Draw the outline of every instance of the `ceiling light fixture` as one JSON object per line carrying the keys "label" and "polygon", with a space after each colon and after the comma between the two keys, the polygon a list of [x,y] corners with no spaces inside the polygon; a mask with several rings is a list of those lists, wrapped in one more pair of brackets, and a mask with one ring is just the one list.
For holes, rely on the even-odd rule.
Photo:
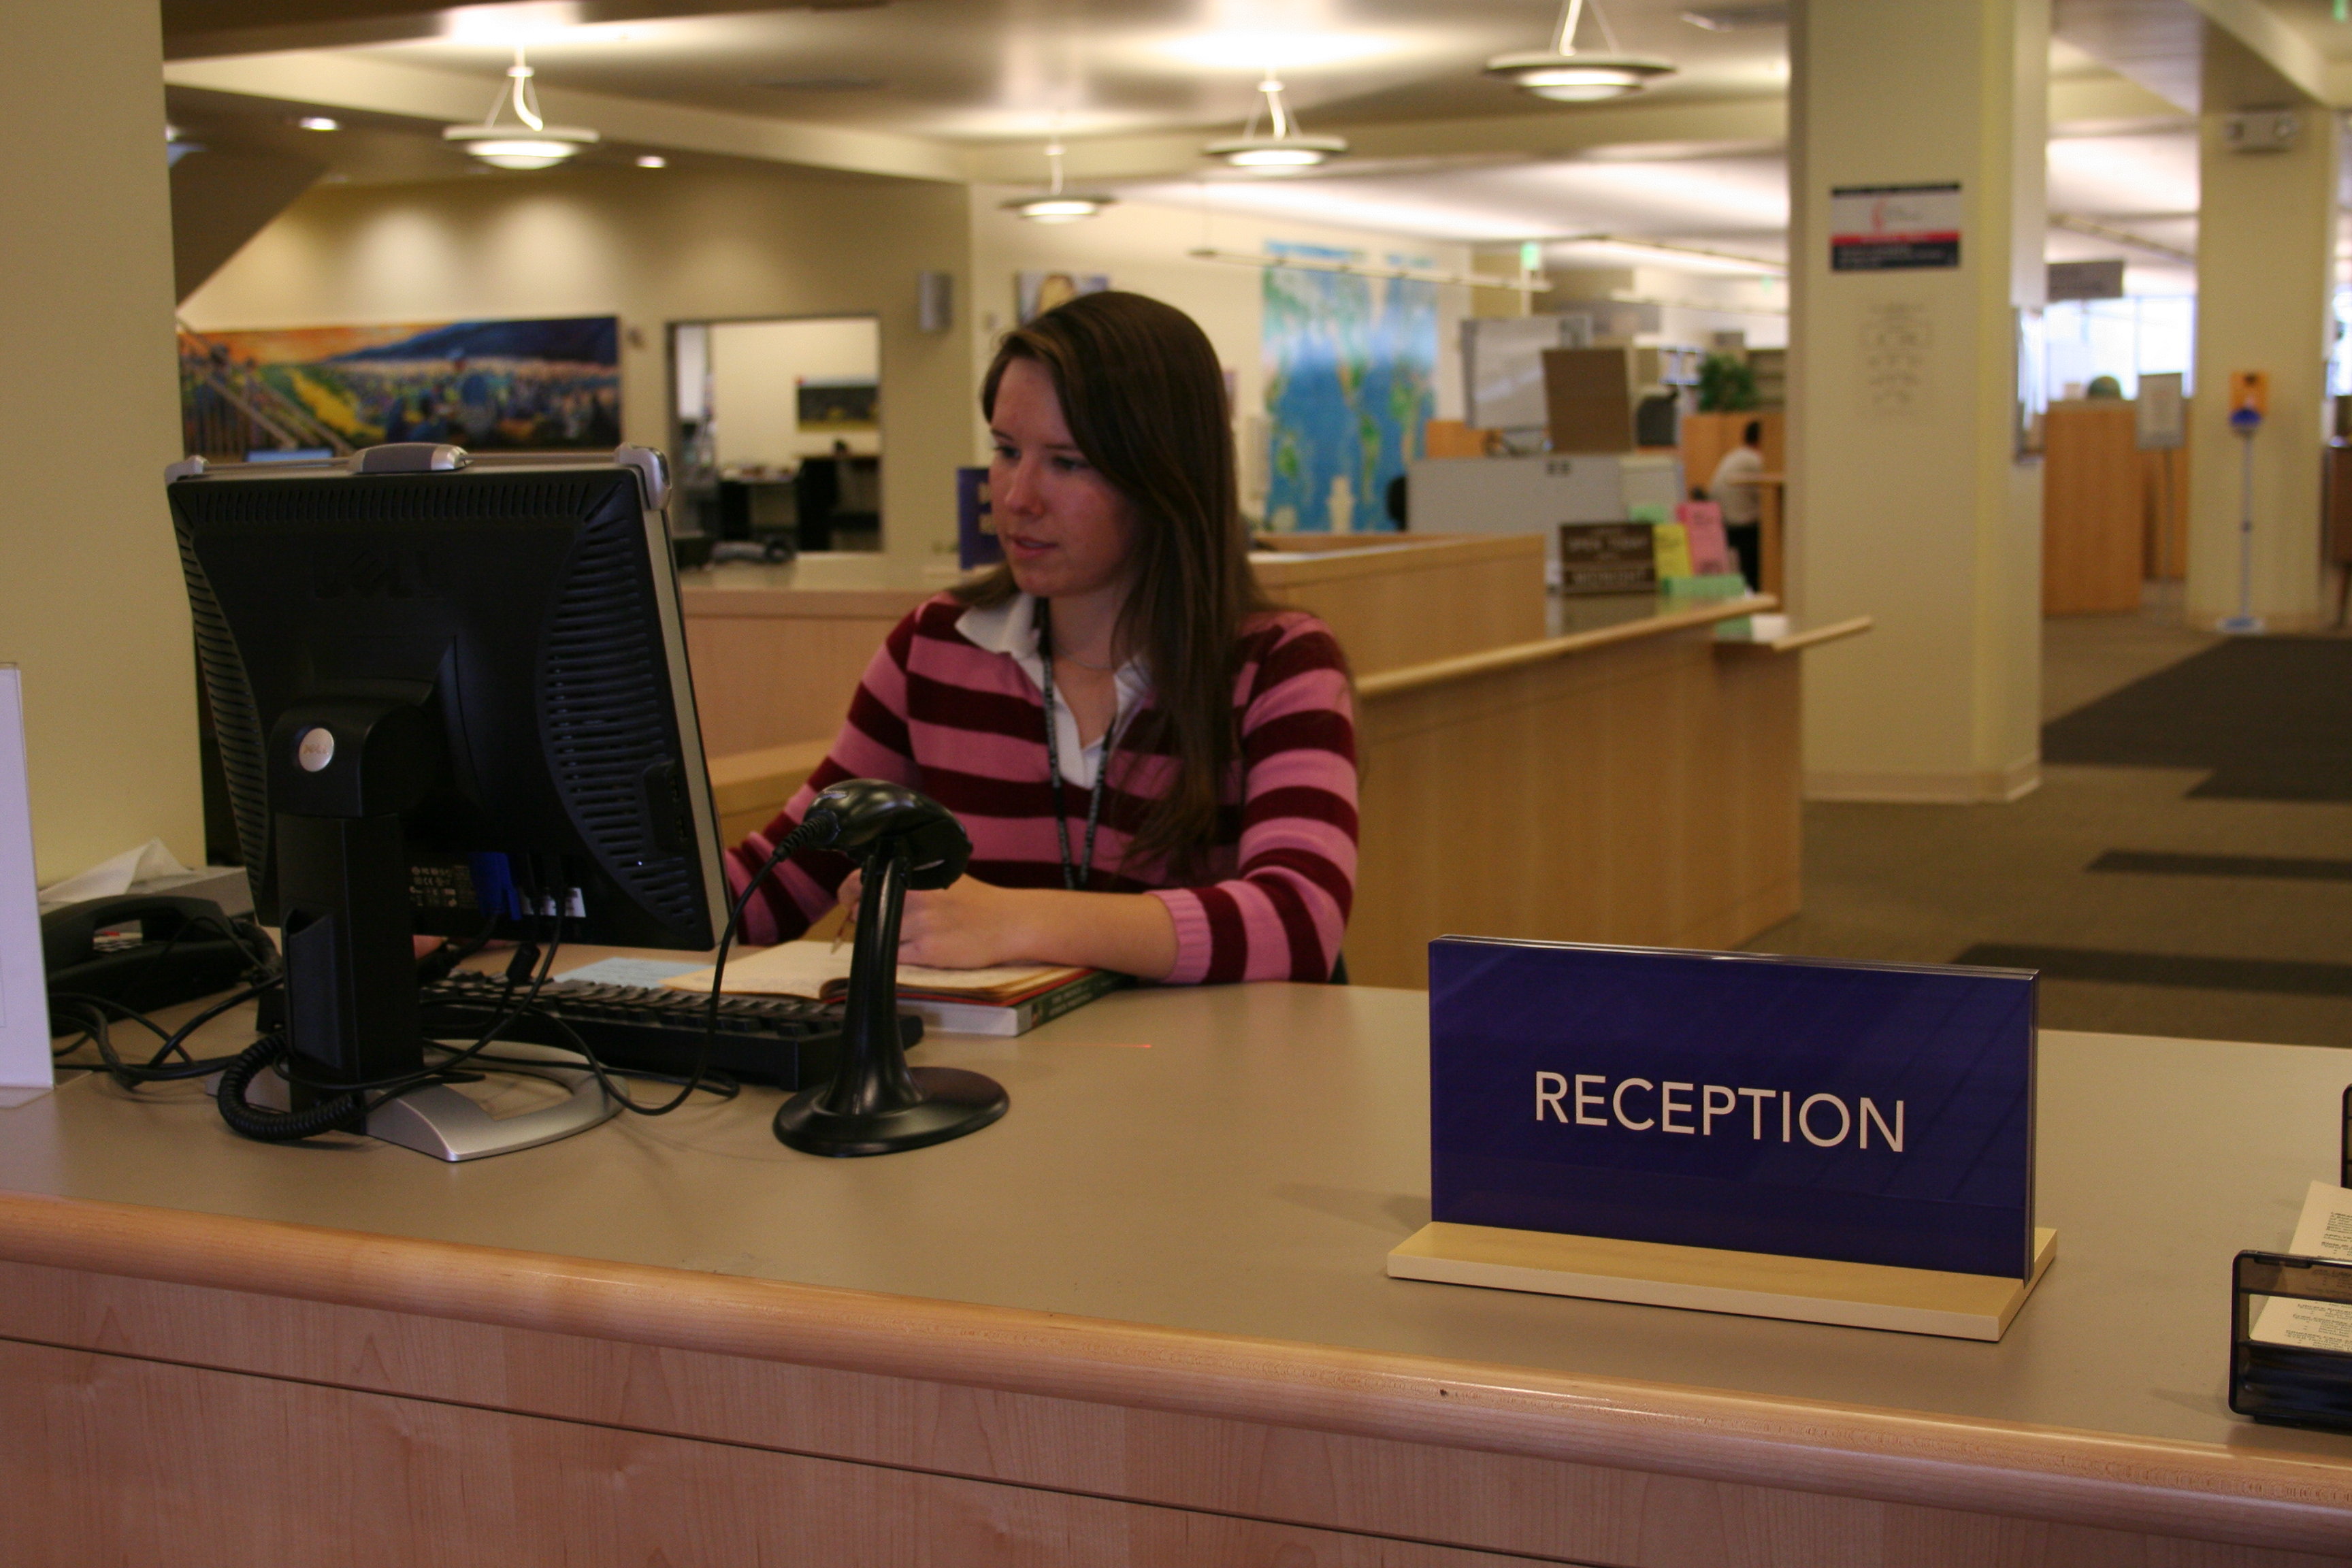
{"label": "ceiling light fixture", "polygon": [[661,169],[667,167],[667,160],[664,156],[653,154],[639,155],[635,161],[637,167],[648,169]]}
{"label": "ceiling light fixture", "polygon": [[341,129],[340,122],[333,118],[318,115],[309,115],[297,118],[294,122],[299,128],[314,132],[335,132]]}
{"label": "ceiling light fixture", "polygon": [[1242,137],[1210,143],[1202,150],[1206,156],[1217,158],[1236,168],[1262,172],[1289,170],[1318,165],[1349,151],[1349,144],[1343,138],[1310,136],[1302,133],[1282,100],[1283,85],[1269,68],[1259,85],[1272,133],[1257,135],[1258,110],[1254,110]]}
{"label": "ceiling light fixture", "polygon": [[1047,143],[1045,150],[1050,171],[1049,190],[1042,195],[1013,199],[1000,205],[1024,219],[1044,224],[1067,224],[1091,217],[1115,203],[1116,198],[1107,195],[1067,192],[1064,189],[1063,148],[1057,132]]}
{"label": "ceiling light fixture", "polygon": [[[516,45],[513,64],[507,72],[512,87],[501,88],[483,122],[473,125],[454,125],[444,128],[443,138],[484,163],[496,167],[515,170],[542,169],[557,164],[600,140],[599,133],[592,129],[549,126],[541,113],[532,79],[535,73],[526,61],[524,47]],[[499,119],[510,100],[519,125],[502,126]]]}
{"label": "ceiling light fixture", "polygon": [[1622,55],[1597,0],[1591,5],[1608,52],[1579,54],[1574,47],[1574,37],[1586,0],[1566,0],[1552,51],[1503,55],[1487,61],[1486,75],[1510,82],[1521,90],[1553,101],[1587,102],[1605,100],[1633,93],[1675,71],[1674,64],[1659,58]]}

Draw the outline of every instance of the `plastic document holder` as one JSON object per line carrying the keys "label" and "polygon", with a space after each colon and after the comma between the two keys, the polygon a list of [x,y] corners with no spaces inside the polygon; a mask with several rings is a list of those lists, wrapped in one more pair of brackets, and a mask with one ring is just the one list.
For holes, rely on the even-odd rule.
{"label": "plastic document holder", "polygon": [[2267,1302],[2298,1301],[2338,1304],[2332,1310],[2352,1326],[2352,1262],[2247,1250],[2235,1257],[2229,1406],[2234,1413],[2268,1423],[2352,1432],[2352,1352],[2253,1337]]}

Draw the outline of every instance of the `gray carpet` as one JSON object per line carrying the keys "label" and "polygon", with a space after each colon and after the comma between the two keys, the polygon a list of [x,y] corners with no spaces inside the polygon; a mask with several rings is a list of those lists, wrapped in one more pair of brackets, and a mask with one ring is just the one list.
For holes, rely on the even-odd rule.
{"label": "gray carpet", "polygon": [[[1805,910],[1748,944],[1756,951],[1905,962],[2015,963],[2042,971],[2042,1021],[2047,1027],[2352,1047],[2352,797],[2252,798],[2199,791],[2219,766],[2209,752],[2174,765],[2046,763],[2041,788],[2014,805],[1948,807],[1813,803],[1805,806]],[[2136,616],[2051,622],[2046,684],[2091,707],[2200,653],[2211,642]]]}
{"label": "gray carpet", "polygon": [[2203,797],[2272,800],[2352,801],[2352,640],[2330,637],[2238,637],[2220,643],[2053,721],[2043,728],[2042,755],[2049,763],[2210,769],[2191,793]]}

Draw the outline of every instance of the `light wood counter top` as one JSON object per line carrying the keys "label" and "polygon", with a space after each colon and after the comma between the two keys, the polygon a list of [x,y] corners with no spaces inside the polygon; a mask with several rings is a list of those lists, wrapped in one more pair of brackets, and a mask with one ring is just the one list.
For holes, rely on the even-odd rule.
{"label": "light wood counter top", "polygon": [[1717,624],[1723,621],[1777,609],[1776,598],[1753,595],[1735,599],[1713,600],[1685,605],[1647,597],[1612,596],[1568,603],[1554,619],[1577,627],[1556,636],[1364,677],[1357,683],[1360,694],[1369,699],[1450,682],[1472,676],[1541,663],[1612,646]]}
{"label": "light wood counter top", "polygon": [[[1009,1043],[936,1036],[917,1056],[997,1075],[1014,1110],[986,1133],[901,1157],[830,1163],[788,1152],[768,1136],[769,1091],[650,1121],[626,1117],[562,1144],[454,1168],[383,1144],[273,1148],[236,1141],[191,1089],[130,1097],[91,1078],[0,1118],[0,1336],[170,1358],[167,1326],[44,1318],[40,1270],[62,1270],[1228,1422],[1463,1452],[2263,1548],[2196,1562],[2288,1563],[2280,1552],[2352,1553],[2352,1438],[2251,1426],[2223,1409],[2230,1255],[2284,1239],[2305,1181],[2332,1172],[2340,1052],[2049,1032],[2042,1037],[2038,1220],[2062,1232],[2062,1257],[2004,1342],[1985,1344],[1389,1280],[1381,1259],[1427,1217],[1426,996],[1366,988],[1262,985],[1120,994]],[[306,1367],[302,1344],[207,1345],[203,1364],[364,1385],[377,1373]],[[782,1411],[669,1408],[664,1431],[772,1444]],[[1466,1547],[1566,1555],[1584,1548],[1523,1538],[1543,1509],[1532,1500],[1449,1538]]]}

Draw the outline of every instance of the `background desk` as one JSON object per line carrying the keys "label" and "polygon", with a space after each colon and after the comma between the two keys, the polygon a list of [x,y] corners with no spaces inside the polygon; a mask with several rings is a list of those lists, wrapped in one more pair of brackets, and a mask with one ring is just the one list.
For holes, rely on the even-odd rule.
{"label": "background desk", "polygon": [[2248,1426],[2223,1410],[2228,1262],[2237,1247],[2283,1242],[2307,1178],[2330,1174],[2344,1055],[2322,1049],[2044,1034],[2039,1217],[2062,1232],[2060,1258],[2003,1343],[1983,1344],[1388,1280],[1382,1255],[1427,1217],[1424,996],[1365,988],[1269,985],[1118,994],[1014,1042],[935,1038],[920,1058],[984,1068],[1012,1089],[1012,1114],[980,1136],[883,1161],[823,1162],[772,1142],[769,1092],[462,1167],[388,1147],[271,1148],[236,1142],[187,1089],[130,1101],[96,1079],[0,1114],[0,1557],[15,1564],[485,1563],[1383,1564],[1416,1568],[1537,1561],[1672,1565],[2000,1563],[2001,1568],[2302,1567],[2352,1552],[2352,1438]]}
{"label": "background desk", "polygon": [[[820,554],[779,566],[731,563],[678,574],[705,747],[713,757],[833,738],[866,665],[892,626],[909,610],[961,576],[950,566],[923,567],[873,555]],[[1361,676],[1546,635],[1542,541],[1532,537],[1458,539],[1395,535],[1298,535],[1252,556],[1260,582],[1276,600],[1312,612],[1330,626]]]}

